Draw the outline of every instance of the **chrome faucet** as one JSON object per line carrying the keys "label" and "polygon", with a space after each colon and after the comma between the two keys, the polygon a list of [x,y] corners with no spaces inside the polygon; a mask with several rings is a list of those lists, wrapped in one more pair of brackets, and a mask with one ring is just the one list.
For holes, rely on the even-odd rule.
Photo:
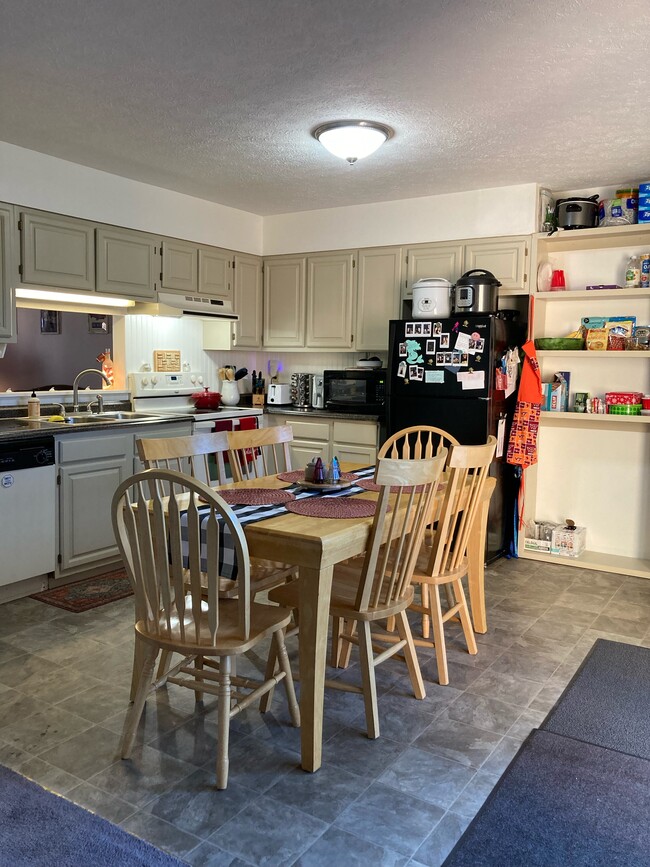
{"label": "chrome faucet", "polygon": [[91,412],[91,408],[96,402],[97,406],[97,413],[99,414],[104,412],[104,401],[103,396],[99,393],[97,393],[94,400],[90,401],[87,406],[88,412]]}
{"label": "chrome faucet", "polygon": [[72,409],[73,413],[79,412],[78,393],[78,382],[82,376],[89,373],[93,373],[101,376],[108,386],[111,384],[109,378],[100,370],[93,368],[85,369],[76,375],[73,382],[73,405]]}

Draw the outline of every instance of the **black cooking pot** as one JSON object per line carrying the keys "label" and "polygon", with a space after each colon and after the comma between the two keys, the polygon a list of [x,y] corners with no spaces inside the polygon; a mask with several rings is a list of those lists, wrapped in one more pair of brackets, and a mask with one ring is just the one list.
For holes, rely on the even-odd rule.
{"label": "black cooking pot", "polygon": [[581,229],[595,227],[598,221],[598,202],[600,198],[597,194],[590,197],[574,197],[557,200],[555,207],[555,220],[558,228],[567,229]]}

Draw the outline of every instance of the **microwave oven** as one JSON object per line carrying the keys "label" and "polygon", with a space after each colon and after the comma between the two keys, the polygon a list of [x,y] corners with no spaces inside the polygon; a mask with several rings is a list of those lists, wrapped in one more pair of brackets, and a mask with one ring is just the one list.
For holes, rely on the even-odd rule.
{"label": "microwave oven", "polygon": [[384,414],[385,397],[386,369],[375,369],[350,368],[341,370],[325,370],[323,374],[324,384],[324,402],[327,409],[335,411],[347,411],[361,414],[380,415]]}

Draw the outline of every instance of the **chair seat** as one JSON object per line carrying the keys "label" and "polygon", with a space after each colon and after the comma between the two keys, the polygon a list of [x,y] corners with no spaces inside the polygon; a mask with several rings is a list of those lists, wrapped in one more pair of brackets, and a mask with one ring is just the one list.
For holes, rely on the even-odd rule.
{"label": "chair seat", "polygon": [[250,567],[251,593],[254,594],[284,583],[286,579],[296,575],[297,569],[296,565],[254,557],[250,557]]}
{"label": "chair seat", "polygon": [[[405,609],[412,602],[414,589],[410,588],[402,599],[389,605],[380,605],[360,612],[356,607],[356,599],[363,562],[363,558],[357,558],[334,568],[330,607],[330,616],[353,620],[372,621],[384,619]],[[299,581],[294,581],[276,588],[269,592],[268,596],[270,600],[282,606],[297,609],[299,605]]]}
{"label": "chair seat", "polygon": [[463,577],[468,573],[468,563],[467,558],[463,558],[459,567],[455,570],[445,572],[432,576],[428,574],[430,550],[423,548],[418,558],[414,571],[412,579],[414,583],[424,583],[434,585],[443,585]]}
{"label": "chair seat", "polygon": [[207,611],[200,615],[199,639],[196,643],[191,611],[191,599],[188,597],[185,621],[187,632],[183,640],[178,617],[171,620],[171,630],[167,630],[165,618],[161,617],[160,627],[163,634],[155,635],[148,630],[145,621],[139,620],[134,627],[142,639],[161,647],[170,649],[186,655],[225,656],[245,652],[256,644],[263,638],[279,628],[284,628],[290,623],[291,609],[255,603],[250,604],[250,633],[247,641],[240,638],[239,613],[239,605],[236,599],[221,599],[219,610],[219,625],[215,642],[213,644],[207,618]]}

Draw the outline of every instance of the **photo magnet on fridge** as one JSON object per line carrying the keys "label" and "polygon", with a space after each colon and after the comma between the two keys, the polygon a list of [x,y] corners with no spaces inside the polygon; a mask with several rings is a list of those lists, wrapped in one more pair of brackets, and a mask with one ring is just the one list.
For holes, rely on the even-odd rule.
{"label": "photo magnet on fridge", "polygon": [[424,368],[417,366],[409,366],[409,376],[412,381],[422,381],[424,378]]}
{"label": "photo magnet on fridge", "polygon": [[406,361],[401,361],[398,366],[397,372],[397,376],[403,378],[406,376],[407,370],[407,366]]}
{"label": "photo magnet on fridge", "polygon": [[436,365],[441,366],[443,366],[445,362],[445,354],[441,352],[437,352],[439,353],[436,353]]}
{"label": "photo magnet on fridge", "polygon": [[433,324],[433,328],[432,332],[434,336],[439,336],[442,332],[442,323],[440,322],[434,322]]}
{"label": "photo magnet on fridge", "polygon": [[434,355],[436,352],[436,343],[435,339],[428,339],[426,342],[426,355]]}
{"label": "photo magnet on fridge", "polygon": [[430,337],[432,333],[431,326],[432,328],[432,324],[430,321],[422,322],[422,336]]}
{"label": "photo magnet on fridge", "polygon": [[398,352],[399,356],[402,357],[406,357],[407,353],[407,348],[406,343],[402,342],[403,343],[399,343]]}
{"label": "photo magnet on fridge", "polygon": [[440,349],[448,349],[450,346],[450,337],[449,333],[442,333],[439,335],[440,343]]}

